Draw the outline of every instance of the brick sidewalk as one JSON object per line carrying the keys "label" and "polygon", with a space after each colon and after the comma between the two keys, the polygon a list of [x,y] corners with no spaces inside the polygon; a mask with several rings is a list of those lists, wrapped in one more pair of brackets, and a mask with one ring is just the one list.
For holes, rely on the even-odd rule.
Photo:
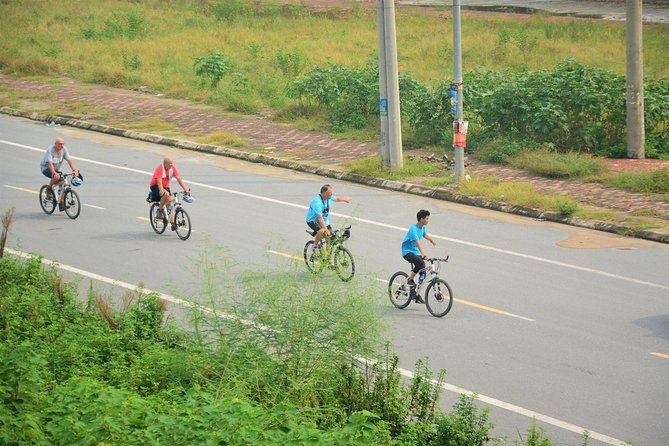
{"label": "brick sidewalk", "polygon": [[[230,117],[210,107],[179,100],[163,98],[150,94],[95,85],[83,84],[70,80],[57,85],[0,76],[0,85],[13,89],[37,93],[38,97],[28,100],[34,109],[39,112],[36,102],[42,107],[60,110],[59,114],[101,124],[112,122],[116,125],[155,118],[168,122],[180,131],[201,135],[222,131],[232,133],[244,139],[250,144],[236,150],[267,153],[273,156],[313,165],[333,167],[341,162],[380,153],[379,147],[374,144],[334,138],[316,133],[292,129],[286,126],[268,121],[265,117]],[[485,164],[476,162],[466,169],[471,176],[493,177],[501,181],[525,182],[542,191],[567,195],[583,203],[599,207],[623,211],[638,211],[653,210],[657,216],[669,220],[669,204],[659,196],[631,193],[593,183],[549,179],[531,175],[526,172],[503,166]],[[95,106],[93,113],[77,116],[67,115],[67,109],[74,104],[91,104]],[[669,167],[669,161],[650,161],[643,164],[650,167]],[[616,170],[625,169],[625,165],[632,166],[635,160],[621,161]]]}

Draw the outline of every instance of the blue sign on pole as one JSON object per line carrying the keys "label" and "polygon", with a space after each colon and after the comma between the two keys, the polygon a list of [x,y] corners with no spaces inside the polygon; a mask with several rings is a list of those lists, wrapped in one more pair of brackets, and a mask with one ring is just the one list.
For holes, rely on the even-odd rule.
{"label": "blue sign on pole", "polygon": [[381,98],[379,103],[380,113],[381,116],[387,116],[388,114],[388,104],[387,99],[383,98]]}
{"label": "blue sign on pole", "polygon": [[450,85],[450,102],[451,112],[453,116],[453,117],[457,119],[458,115],[458,84],[454,83]]}

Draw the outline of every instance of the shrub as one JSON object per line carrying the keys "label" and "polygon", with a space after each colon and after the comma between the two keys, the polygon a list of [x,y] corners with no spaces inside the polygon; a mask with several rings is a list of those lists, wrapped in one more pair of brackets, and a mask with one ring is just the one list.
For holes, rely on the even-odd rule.
{"label": "shrub", "polygon": [[443,416],[437,420],[436,432],[431,440],[431,444],[443,446],[483,446],[491,443],[496,444],[503,444],[502,439],[492,439],[489,432],[494,426],[488,419],[490,410],[486,408],[479,413],[477,406],[475,404],[475,396],[462,394],[458,403],[453,406],[453,411]]}
{"label": "shrub", "polygon": [[201,78],[201,84],[204,85],[205,79],[209,80],[210,89],[216,89],[219,83],[228,72],[235,67],[234,62],[222,53],[216,53],[206,56],[196,57],[194,64],[195,74]]}

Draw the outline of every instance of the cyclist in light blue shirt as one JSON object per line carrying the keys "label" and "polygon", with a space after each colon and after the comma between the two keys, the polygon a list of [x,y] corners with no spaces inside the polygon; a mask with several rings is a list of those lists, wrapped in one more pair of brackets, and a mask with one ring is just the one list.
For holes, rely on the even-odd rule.
{"label": "cyclist in light blue shirt", "polygon": [[[417,223],[411,226],[403,240],[402,245],[402,257],[412,265],[412,269],[408,279],[408,283],[411,288],[412,294],[415,288],[414,276],[422,269],[426,267],[424,261],[427,257],[420,243],[420,239],[424,238],[432,243],[433,246],[436,246],[436,242],[426,232],[425,226],[429,223],[431,213],[427,210],[420,210],[417,214]],[[421,299],[417,295],[416,300]]]}
{"label": "cyclist in light blue shirt", "polygon": [[350,203],[352,198],[346,197],[338,197],[334,195],[332,186],[328,184],[321,187],[320,193],[315,196],[311,201],[309,207],[306,217],[306,223],[315,233],[315,245],[318,245],[323,236],[330,237],[332,229],[329,223],[329,213],[333,202],[343,202]]}

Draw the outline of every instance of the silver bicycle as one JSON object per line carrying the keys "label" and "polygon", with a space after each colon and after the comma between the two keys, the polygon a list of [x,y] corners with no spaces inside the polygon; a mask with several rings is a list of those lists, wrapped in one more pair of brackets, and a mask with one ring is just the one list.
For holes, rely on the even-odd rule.
{"label": "silver bicycle", "polygon": [[42,186],[39,192],[39,200],[42,210],[47,214],[52,214],[58,205],[60,211],[64,211],[69,218],[75,219],[80,215],[81,207],[81,203],[78,195],[73,188],[82,184],[81,177],[76,177],[71,173],[62,174],[62,185],[53,187],[47,184]]}
{"label": "silver bicycle", "polygon": [[[441,262],[446,263],[450,257],[444,258],[430,258],[426,259],[429,264],[416,275],[417,282],[415,287],[408,285],[408,274],[402,270],[392,275],[389,281],[388,289],[389,299],[394,306],[400,309],[406,308],[413,300],[419,303],[423,303],[420,292],[423,285],[427,285],[425,290],[424,301],[429,312],[436,317],[443,317],[450,311],[453,303],[453,293],[448,283],[439,277],[439,273]],[[418,278],[425,277],[422,281]],[[426,277],[429,273],[430,277]]]}
{"label": "silver bicycle", "polygon": [[[194,200],[188,193],[182,192],[174,192],[172,195],[172,211],[174,214],[174,221],[172,228],[181,240],[186,240],[190,237],[192,229],[191,224],[191,220],[187,212],[183,207],[182,202],[192,203]],[[170,213],[166,210],[164,211],[160,210],[159,203],[151,201],[150,213],[149,217],[152,228],[158,234],[164,233],[169,224]]]}

